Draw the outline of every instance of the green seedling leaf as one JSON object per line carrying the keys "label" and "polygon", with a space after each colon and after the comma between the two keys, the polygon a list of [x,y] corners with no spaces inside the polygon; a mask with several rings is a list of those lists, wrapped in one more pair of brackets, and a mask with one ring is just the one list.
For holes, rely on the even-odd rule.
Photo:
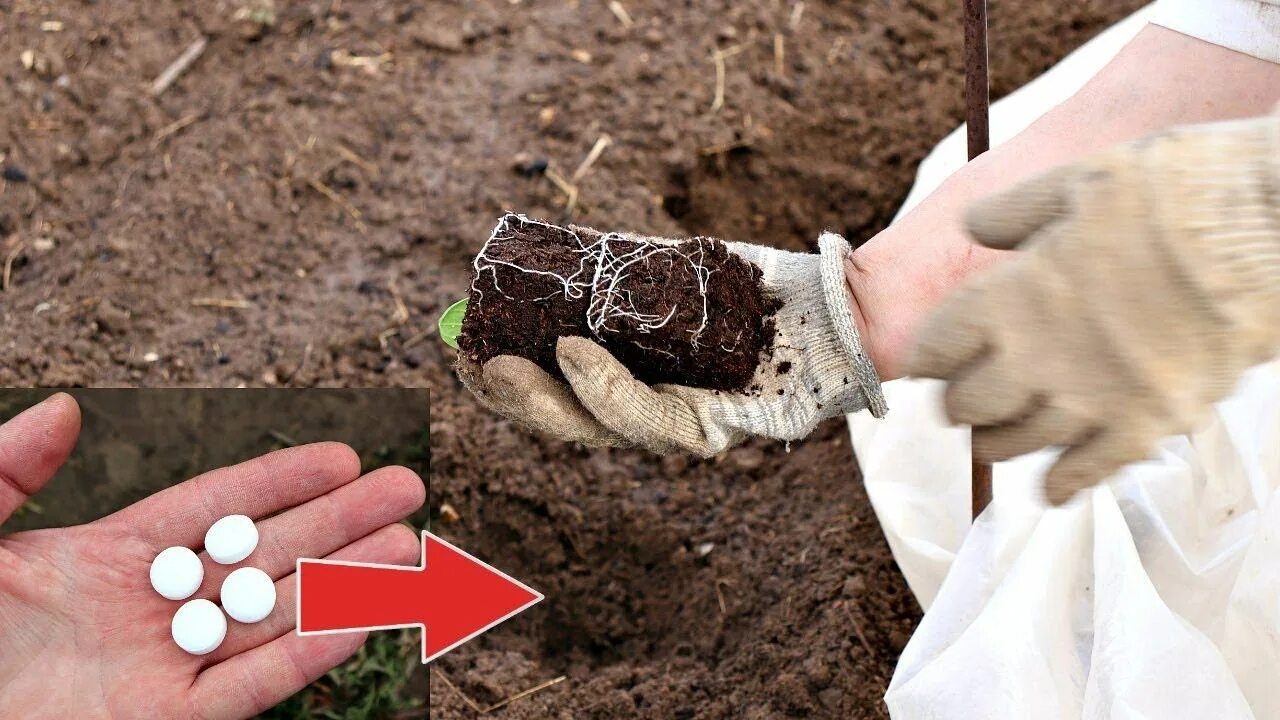
{"label": "green seedling leaf", "polygon": [[457,339],[462,331],[463,322],[468,305],[468,299],[464,298],[452,304],[441,316],[438,323],[441,339],[448,345],[456,350],[458,346]]}

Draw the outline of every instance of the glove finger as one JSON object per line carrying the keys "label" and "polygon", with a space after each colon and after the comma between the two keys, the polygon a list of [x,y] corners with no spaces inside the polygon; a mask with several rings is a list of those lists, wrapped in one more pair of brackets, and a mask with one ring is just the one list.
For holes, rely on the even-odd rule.
{"label": "glove finger", "polygon": [[1114,425],[1109,428],[1098,432],[1082,443],[1068,448],[1049,471],[1045,479],[1045,493],[1047,501],[1056,506],[1065,503],[1079,490],[1093,486],[1127,465],[1144,459],[1148,456],[1157,438],[1154,434],[1149,434],[1130,429],[1119,429]]}
{"label": "glove finger", "polygon": [[1082,436],[1089,426],[1085,418],[1054,405],[1048,405],[1033,411],[1024,419],[1007,424],[974,428],[972,434],[972,452],[975,459],[984,462],[998,462],[1050,446],[1070,444]]}
{"label": "glove finger", "polygon": [[472,371],[473,380],[467,385],[490,409],[535,431],[545,433],[562,440],[581,443],[590,446],[627,446],[623,439],[597,421],[576,399],[568,386],[558,381],[531,361],[518,356],[498,356],[485,363],[477,378]]}
{"label": "glove finger", "polygon": [[963,289],[933,312],[916,333],[917,340],[907,362],[907,374],[912,376],[947,379],[964,367],[971,364],[987,348],[987,334],[982,322],[978,319],[986,314],[980,309],[983,287],[979,286]]}
{"label": "glove finger", "polygon": [[1032,390],[1020,381],[1023,373],[1014,372],[1005,356],[994,351],[982,356],[953,377],[945,392],[944,405],[947,416],[952,423],[979,426],[1004,424],[1024,416],[1032,409]]}
{"label": "glove finger", "polygon": [[707,454],[707,441],[698,418],[687,402],[671,394],[658,392],[633,378],[630,372],[607,351],[590,339],[579,337],[561,337],[557,344],[557,358],[561,368],[578,398],[589,412],[607,428],[638,445],[660,454],[679,449],[703,455]]}
{"label": "glove finger", "polygon": [[1080,169],[1075,165],[1065,165],[1023,181],[1000,193],[980,200],[971,205],[965,215],[965,225],[970,234],[980,243],[993,249],[1015,249],[1048,223],[1065,215],[1069,209],[1069,187],[1079,175]]}

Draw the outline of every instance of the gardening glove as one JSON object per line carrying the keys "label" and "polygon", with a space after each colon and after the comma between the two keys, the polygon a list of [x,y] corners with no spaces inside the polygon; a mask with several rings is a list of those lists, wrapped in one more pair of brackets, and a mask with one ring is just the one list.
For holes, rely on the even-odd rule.
{"label": "gardening glove", "polygon": [[640,447],[661,454],[683,451],[710,457],[754,434],[788,441],[805,437],[822,419],[864,409],[882,417],[886,408],[875,369],[863,350],[849,307],[842,263],[851,249],[842,237],[828,232],[819,239],[820,254],[802,254],[742,243],[727,243],[730,251],[761,268],[763,289],[782,303],[775,316],[775,339],[769,355],[756,370],[748,392],[736,393],[666,384],[650,387],[634,379],[630,371],[593,340],[582,337],[561,337],[557,344],[557,361],[568,385],[558,381],[531,361],[515,356],[497,356],[479,367],[460,356],[458,370],[465,385],[491,409],[529,427],[564,440],[595,446]]}
{"label": "gardening glove", "polygon": [[1280,119],[1268,118],[1177,128],[1042,175],[972,207],[966,222],[972,235],[985,246],[1026,251],[963,288],[925,323],[908,369],[911,374],[949,380],[944,406],[951,421],[973,425],[973,453],[978,460],[998,461],[1047,446],[1066,447],[1046,478],[1046,496],[1054,505],[1151,452],[1159,437],[1191,431],[1246,369],[1274,357],[1280,349]]}

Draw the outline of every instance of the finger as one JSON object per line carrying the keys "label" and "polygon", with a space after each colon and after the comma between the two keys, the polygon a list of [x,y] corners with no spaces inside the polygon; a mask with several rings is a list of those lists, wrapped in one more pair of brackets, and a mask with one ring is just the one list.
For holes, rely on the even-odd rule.
{"label": "finger", "polygon": [[588,339],[580,337],[561,337],[557,344],[557,358],[561,368],[582,405],[605,426],[628,440],[657,453],[667,453],[677,449],[707,455],[707,439],[697,416],[686,402],[673,395],[658,392],[633,378],[630,372],[602,347]]}
{"label": "finger", "polygon": [[1015,372],[1009,365],[1007,356],[996,353],[987,353],[953,379],[945,392],[944,403],[947,416],[952,423],[979,426],[1007,423],[1029,413],[1032,408],[1032,391],[1021,380],[1023,373]]}
{"label": "finger", "polygon": [[0,524],[4,521],[32,495],[40,490],[50,480],[72,451],[80,430],[81,417],[78,403],[67,393],[57,393],[24,411],[0,426]]}
{"label": "finger", "polygon": [[1069,211],[1069,186],[1081,172],[1075,164],[1058,167],[1021,182],[1002,192],[975,202],[966,212],[965,225],[971,235],[981,244],[996,249],[1014,249],[1051,222],[1064,216]]}
{"label": "finger", "polygon": [[290,633],[210,667],[199,674],[190,690],[189,700],[194,710],[193,715],[208,720],[235,720],[255,716],[279,703],[349,658],[357,651],[367,637],[365,632],[303,636]]}
{"label": "finger", "polygon": [[1049,471],[1045,479],[1045,498],[1053,505],[1060,505],[1068,501],[1077,491],[1097,484],[1130,463],[1146,459],[1159,437],[1155,433],[1147,434],[1131,428],[1121,430],[1113,428],[1099,432],[1081,444],[1068,448]]}
{"label": "finger", "polygon": [[351,448],[341,443],[326,442],[306,445],[276,451],[239,464],[210,471],[138,502],[106,518],[105,522],[123,524],[129,531],[157,548],[179,545],[200,548],[206,531],[217,520],[227,515],[243,514],[256,519],[320,496],[359,477],[360,467],[359,458]]}
{"label": "finger", "polygon": [[1052,404],[1033,411],[1024,419],[1006,424],[973,428],[972,434],[972,452],[975,459],[984,462],[997,462],[1051,446],[1069,445],[1079,440],[1088,430],[1088,422],[1082,417]]}
{"label": "finger", "polygon": [[988,313],[982,308],[983,285],[962,289],[949,299],[927,319],[916,333],[916,344],[910,354],[907,364],[907,374],[912,376],[947,379],[964,367],[973,363],[979,355],[987,349],[987,332],[981,321]]}
{"label": "finger", "polygon": [[[228,631],[227,638],[220,647],[207,657],[207,663],[212,665],[269,642],[295,629],[297,577],[296,573],[291,573],[275,582],[277,599],[276,606],[268,617],[257,623],[241,624],[229,618],[228,623],[235,626]],[[381,528],[327,556],[329,560],[414,566],[420,562],[421,542],[418,534],[404,524],[395,523]]]}
{"label": "finger", "polygon": [[498,356],[488,361],[483,368],[483,381],[491,407],[497,412],[539,432],[546,433],[563,440],[582,443],[591,446],[622,446],[626,444],[622,438],[599,421],[580,403],[566,384],[557,381],[531,361],[517,356]]}
{"label": "finger", "polygon": [[[276,580],[293,572],[297,559],[321,557],[337,550],[381,527],[401,520],[420,508],[425,501],[425,486],[416,473],[404,467],[384,467],[369,473],[324,495],[258,523],[259,545],[246,561]],[[207,571],[198,596],[217,602],[223,579],[241,565],[222,565],[212,561],[203,551],[200,556]]]}

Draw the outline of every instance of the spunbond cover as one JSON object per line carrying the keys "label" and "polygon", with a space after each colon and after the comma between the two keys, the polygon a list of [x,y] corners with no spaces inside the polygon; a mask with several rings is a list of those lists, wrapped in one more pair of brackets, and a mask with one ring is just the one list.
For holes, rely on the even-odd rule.
{"label": "spunbond cover", "polygon": [[[884,385],[890,413],[878,421],[865,413],[850,416],[851,434],[869,494],[898,563],[927,614],[903,653],[885,698],[894,720],[1022,718],[1088,720],[1280,719],[1280,371],[1280,362],[1253,369],[1199,432],[1165,440],[1150,460],[1130,466],[1102,486],[1083,493],[1064,508],[1050,510],[1042,503],[1040,485],[1056,453],[1045,451],[995,465],[993,503],[971,527],[968,430],[948,426],[941,412],[942,383],[905,379]],[[992,107],[992,144],[1007,139],[1083,85],[1145,24],[1148,7],[1098,37],[1040,78]],[[965,162],[962,129],[948,137],[923,163],[904,212]]]}
{"label": "spunbond cover", "polygon": [[[885,699],[894,719],[953,718],[1189,719],[1280,718],[1280,458],[1280,362],[1250,370],[1234,396],[1217,407],[1211,422],[1196,434],[1166,439],[1151,460],[1134,465],[1060,509],[1046,509],[1039,497],[1040,481],[1057,453],[1045,451],[995,465],[995,500],[972,527],[968,527],[968,446],[962,430],[946,427],[939,413],[897,414],[902,407],[939,408],[943,384],[932,381],[894,382],[884,388],[892,411],[874,434],[853,433],[870,493],[909,581],[928,612],[900,659]],[[948,548],[934,533],[922,533],[917,510],[932,506],[923,516],[944,517],[963,541]],[[930,464],[915,463],[921,442],[935,447]],[[947,493],[931,503],[926,497],[934,485]]]}

